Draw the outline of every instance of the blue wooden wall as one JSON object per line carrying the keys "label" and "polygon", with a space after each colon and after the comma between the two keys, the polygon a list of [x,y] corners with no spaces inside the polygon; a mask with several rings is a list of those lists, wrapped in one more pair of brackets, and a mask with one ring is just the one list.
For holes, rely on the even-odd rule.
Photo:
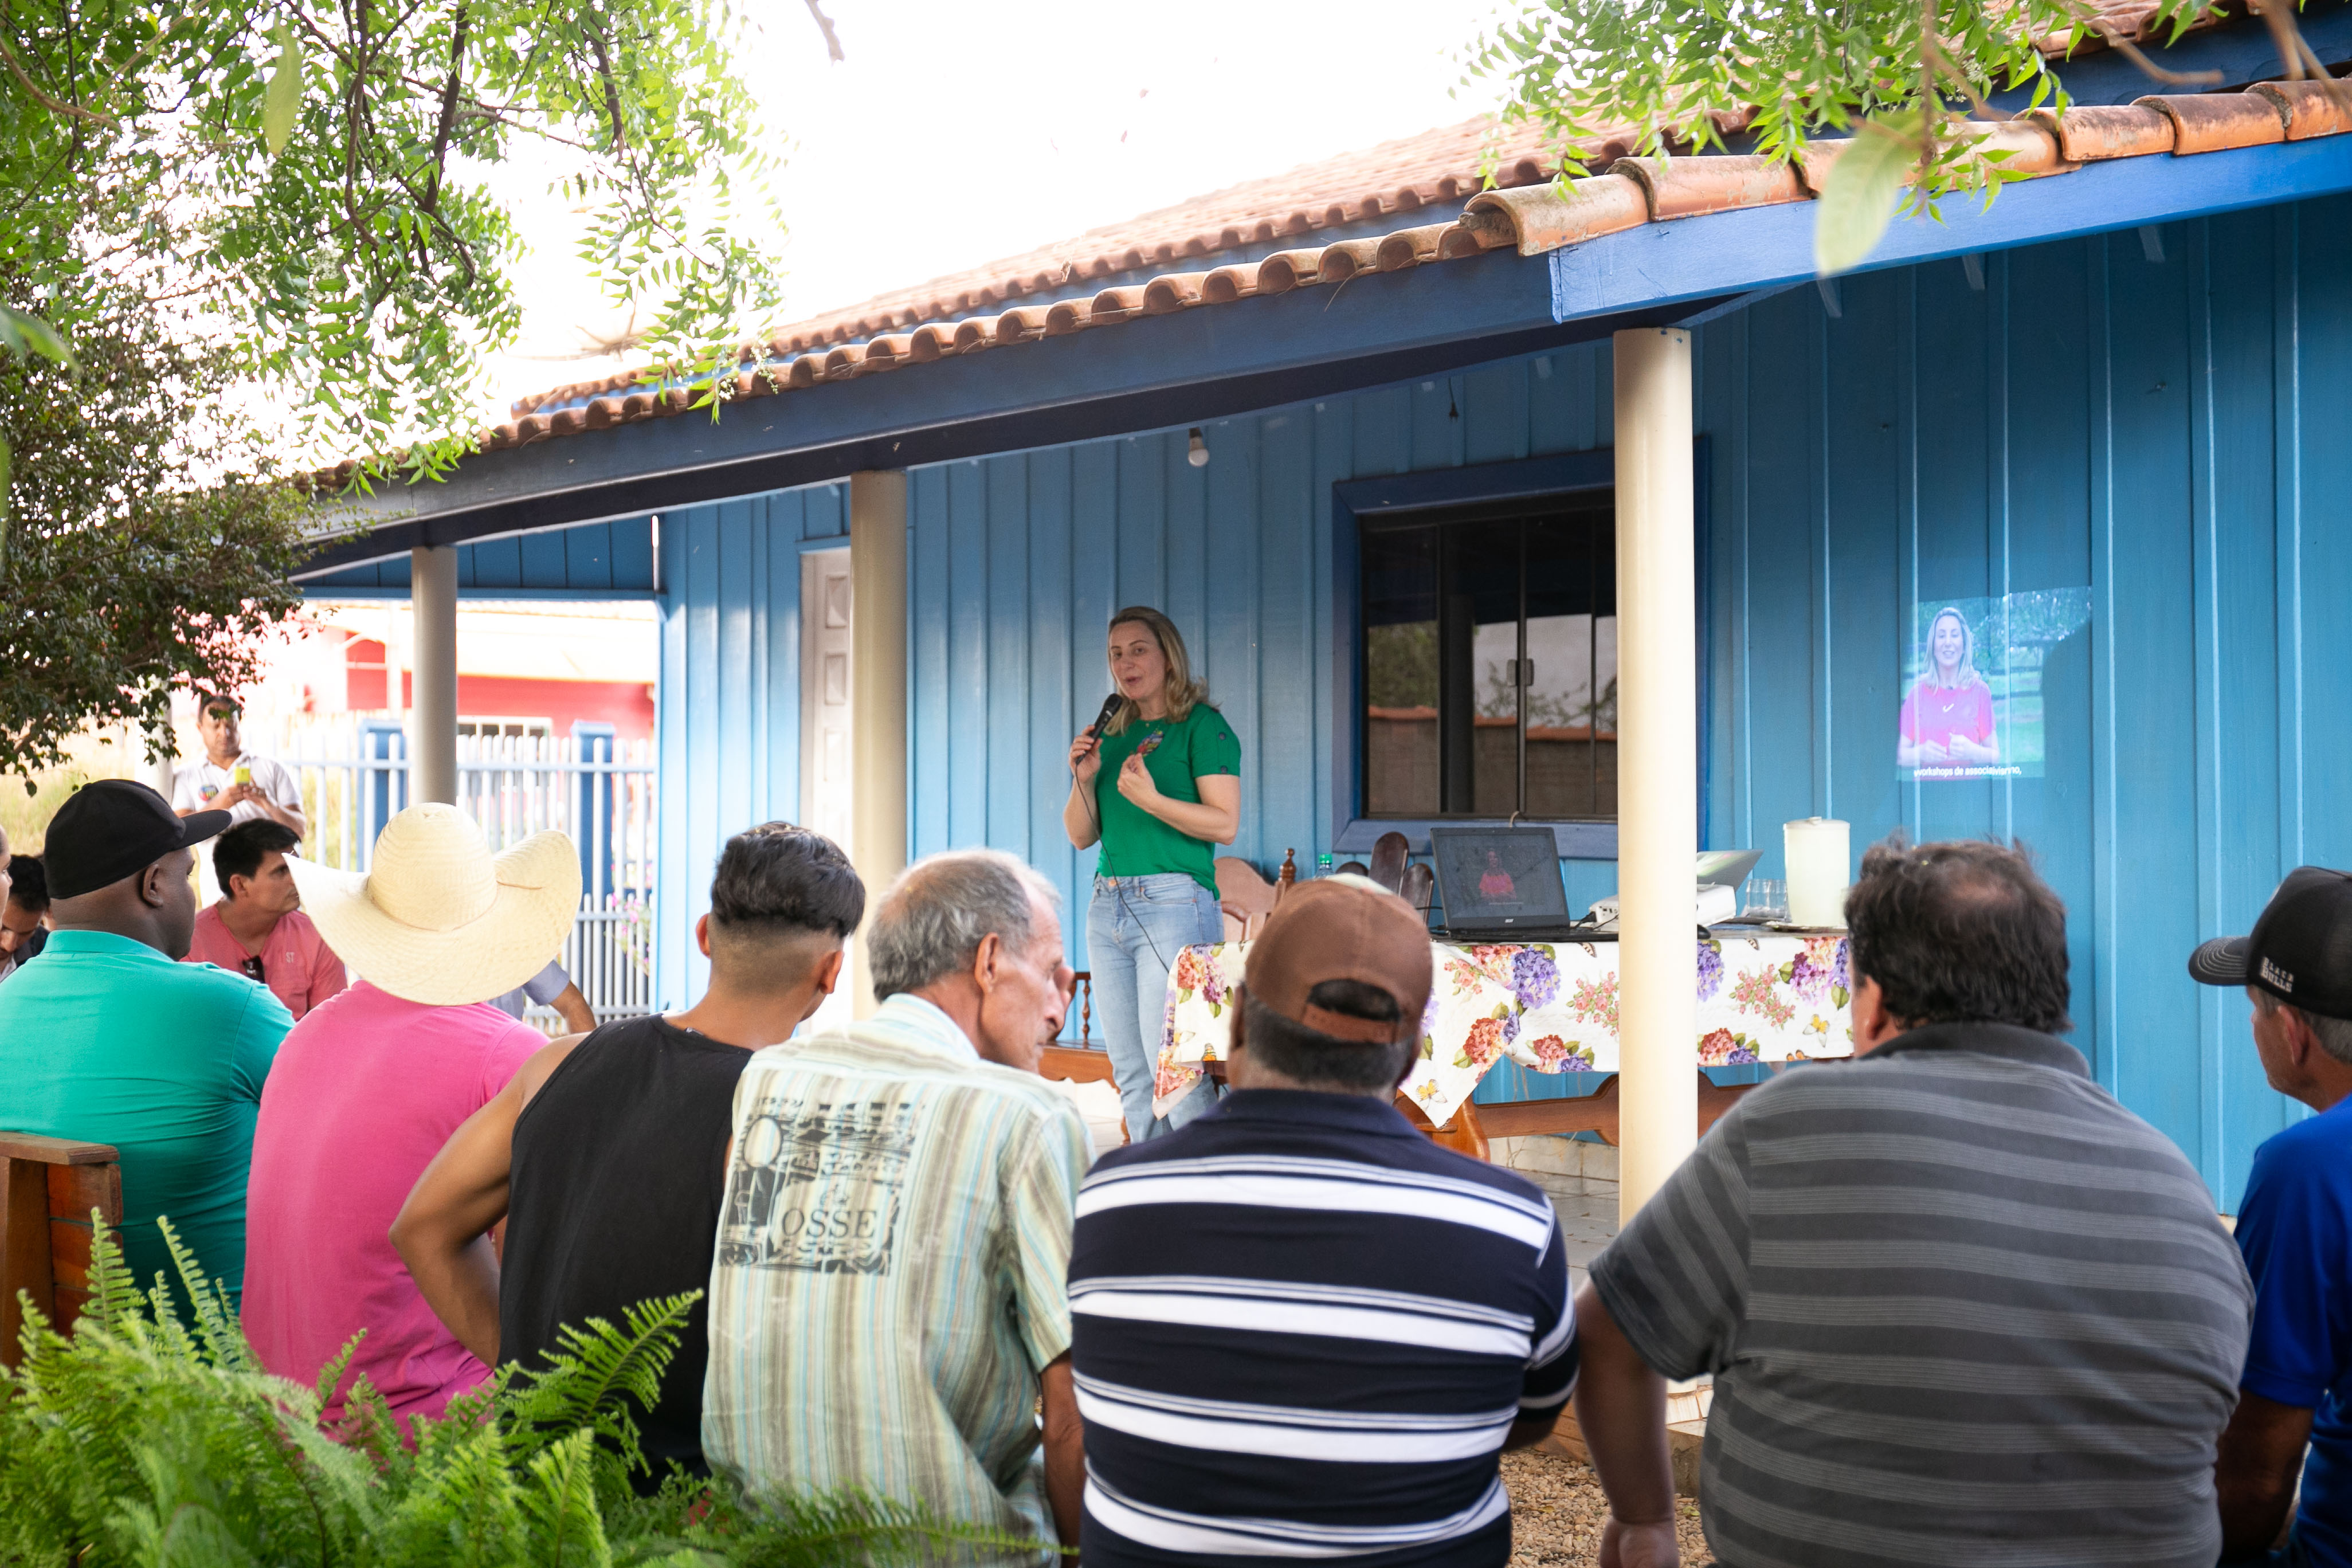
{"label": "blue wooden wall", "polygon": [[[1701,403],[1713,449],[1711,818],[1719,839],[1766,846],[1773,875],[1781,820],[1818,812],[1852,820],[1859,845],[1899,825],[1916,837],[2012,835],[2029,843],[2070,909],[2075,1036],[2103,1081],[2188,1151],[2225,1208],[2235,1206],[2254,1145],[2302,1110],[2266,1087],[2251,1043],[2246,999],[2190,983],[2183,962],[2201,937],[2246,931],[2280,876],[2299,863],[2352,866],[2352,697],[2326,675],[2327,630],[2352,598],[2352,453],[2338,426],[2352,384],[2352,203],[2341,198],[2077,241],[1984,258],[1981,292],[1957,261],[1844,280],[1836,320],[1811,289],[1783,294],[1704,331]],[[2040,780],[1902,786],[1890,763],[1900,690],[1901,629],[1918,603],[2088,584],[2091,635],[2046,672],[2050,756]]]}
{"label": "blue wooden wall", "polygon": [[[458,546],[458,585],[463,596],[639,598],[654,593],[654,523],[651,515],[478,542]],[[405,596],[410,587],[410,561],[404,554],[307,580],[304,588],[325,598],[350,593]]]}
{"label": "blue wooden wall", "polygon": [[[1899,826],[1917,837],[2013,834],[2032,845],[2071,909],[2076,1038],[2109,1086],[2188,1150],[2225,1207],[2234,1205],[2253,1145],[2297,1110],[2262,1084],[2240,997],[2195,988],[2181,966],[2200,936],[2244,930],[2283,870],[2306,861],[2352,866],[2352,703],[2320,659],[2330,605],[2352,602],[2352,447],[2333,429],[2352,395],[2352,201],[2339,199],[1983,258],[1981,291],[1957,261],[1844,279],[1834,318],[1815,289],[1792,289],[1701,330],[1698,423],[1709,440],[1707,815],[1712,843],[1761,847],[1777,875],[1782,820],[1822,812],[1852,821],[1856,848]],[[910,479],[910,826],[915,853],[984,842],[1027,856],[1066,890],[1074,961],[1091,861],[1061,835],[1065,749],[1108,689],[1099,649],[1112,608],[1155,602],[1175,616],[1244,748],[1244,827],[1234,851],[1269,868],[1291,847],[1306,864],[1332,837],[1330,770],[1351,728],[1331,707],[1334,481],[1609,447],[1611,365],[1604,343],[1208,424],[1209,466],[1189,468],[1181,429],[916,469]],[[698,988],[686,938],[722,834],[797,805],[797,546],[842,532],[843,492],[824,488],[664,516],[664,994],[676,1002]],[[2087,585],[2094,620],[2047,673],[2051,745],[2042,778],[1902,786],[1892,761],[1905,625],[1917,602]],[[1613,890],[1612,864],[1567,863],[1572,904]],[[1489,1094],[1560,1093],[1575,1084],[1502,1068]]]}
{"label": "blue wooden wall", "polygon": [[[1104,656],[1109,614],[1130,603],[1159,605],[1186,631],[1194,666],[1243,744],[1244,825],[1232,852],[1272,870],[1290,848],[1307,870],[1332,838],[1333,733],[1348,729],[1332,712],[1332,484],[1340,480],[1601,447],[1610,442],[1610,372],[1606,346],[1586,347],[1202,426],[1210,463],[1191,468],[1183,429],[917,469],[911,483],[912,823],[915,852],[983,842],[1023,854],[1057,880],[1081,910],[1094,853],[1072,851],[1060,826],[1069,740],[1094,717],[1109,688]],[[1613,891],[1613,864],[1570,863],[1570,900]]]}
{"label": "blue wooden wall", "polygon": [[688,1005],[707,985],[708,963],[693,943],[693,925],[708,910],[710,877],[725,838],[754,824],[799,815],[800,729],[798,663],[801,548],[846,544],[847,486],[836,483],[663,513],[658,747],[661,795],[656,992],[665,1006]]}

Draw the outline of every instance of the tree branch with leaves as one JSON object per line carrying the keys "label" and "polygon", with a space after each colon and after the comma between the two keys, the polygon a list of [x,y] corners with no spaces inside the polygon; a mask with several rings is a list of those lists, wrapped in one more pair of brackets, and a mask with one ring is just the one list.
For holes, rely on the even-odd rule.
{"label": "tree branch with leaves", "polygon": [[79,304],[121,285],[166,304],[169,330],[183,342],[225,346],[234,377],[266,388],[282,419],[281,445],[309,462],[404,447],[412,474],[437,474],[466,449],[489,357],[516,339],[523,246],[492,175],[518,156],[555,153],[561,188],[586,219],[580,255],[615,301],[647,305],[646,343],[657,361],[684,377],[732,365],[733,344],[770,329],[782,295],[774,243],[783,226],[766,184],[779,162],[758,98],[736,70],[743,24],[724,0],[279,0],[125,5],[116,0],[7,0],[0,8],[0,170],[13,217],[0,236],[0,272],[32,287],[51,326],[68,342],[81,325]]}
{"label": "tree branch with leaves", "polygon": [[[1612,139],[1629,139],[1643,157],[1725,150],[1726,126],[1739,127],[1757,154],[1794,161],[1823,135],[1852,139],[1831,165],[1816,219],[1816,263],[1825,276],[1861,263],[1899,210],[1937,216],[1943,197],[1968,192],[1990,204],[2001,185],[2025,175],[2006,166],[2015,153],[1992,143],[1993,95],[2030,89],[2028,108],[2065,109],[2063,59],[2094,37],[2116,47],[2161,83],[2218,83],[2219,72],[2172,72],[2157,66],[2085,0],[1791,0],[1786,4],[1690,4],[1688,0],[1524,0],[1521,10],[1495,26],[1467,53],[1469,74],[1504,86],[1503,121],[1533,125],[1561,155],[1563,182],[1589,173],[1580,153]],[[2265,0],[2260,6],[2290,80],[2327,74],[2301,36],[2290,0]],[[2149,25],[2174,42],[2191,25],[2220,14],[2216,0],[2165,0]]]}

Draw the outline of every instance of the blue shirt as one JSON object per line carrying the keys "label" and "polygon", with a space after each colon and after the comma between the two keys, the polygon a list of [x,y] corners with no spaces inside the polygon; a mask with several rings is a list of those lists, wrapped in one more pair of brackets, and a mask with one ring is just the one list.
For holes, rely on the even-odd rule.
{"label": "blue shirt", "polygon": [[0,1129],[114,1145],[121,1157],[124,1257],[142,1290],[159,1274],[177,1282],[156,1218],[167,1217],[205,1273],[242,1295],[248,1165],[261,1089],[292,1016],[264,985],[211,965],[176,963],[140,942],[110,933],[69,930],[53,932],[41,958],[0,986]]}
{"label": "blue shirt", "polygon": [[2352,1265],[2352,1100],[2272,1136],[2256,1152],[2234,1233],[2256,1290],[2254,1319],[2242,1384],[2244,1390],[2282,1405],[2315,1412],[2296,1523],[2297,1534],[2315,1568],[2352,1566],[2352,1289],[2346,1277]]}
{"label": "blue shirt", "polygon": [[1556,1414],[1571,1392],[1578,1357],[1562,1236],[1547,1197],[1521,1177],[1434,1146],[1389,1104],[1365,1097],[1290,1090],[1240,1090],[1176,1134],[1105,1154],[1081,1188],[1070,1279],[1074,1369],[1088,1459],[1081,1555],[1088,1566],[1265,1564],[1269,1559],[1344,1557],[1351,1568],[1436,1564],[1499,1568],[1510,1556],[1509,1500],[1499,1478],[1498,1454],[1515,1419]]}

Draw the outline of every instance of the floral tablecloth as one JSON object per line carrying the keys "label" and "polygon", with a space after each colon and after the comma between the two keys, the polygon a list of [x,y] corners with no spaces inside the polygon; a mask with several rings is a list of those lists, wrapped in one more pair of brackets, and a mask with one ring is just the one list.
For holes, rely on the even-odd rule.
{"label": "floral tablecloth", "polygon": [[[1457,946],[1433,942],[1434,986],[1422,1026],[1421,1058],[1402,1088],[1435,1123],[1445,1121],[1496,1062],[1507,1058],[1528,1070],[1544,1073],[1618,1071],[1618,945],[1603,942]],[[1697,942],[1698,1060],[1710,1067],[1851,1055],[1850,971],[1843,936],[1721,934]],[[1163,1112],[1198,1082],[1204,1062],[1221,1058],[1231,1032],[1231,994],[1243,975],[1246,942],[1186,947],[1171,972],[1155,1082],[1155,1105]]]}

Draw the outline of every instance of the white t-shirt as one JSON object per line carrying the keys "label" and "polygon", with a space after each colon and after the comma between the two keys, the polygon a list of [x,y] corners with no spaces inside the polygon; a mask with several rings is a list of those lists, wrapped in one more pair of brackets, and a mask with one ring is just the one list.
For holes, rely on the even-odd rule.
{"label": "white t-shirt", "polygon": [[[248,769],[252,785],[267,798],[284,808],[300,811],[301,800],[299,784],[291,770],[268,758],[246,752],[230,769],[215,765],[207,756],[175,769],[173,807],[180,811],[208,809],[211,800],[231,784],[236,765]],[[233,825],[267,816],[259,805],[247,800],[229,809]]]}
{"label": "white t-shirt", "polygon": [[[299,812],[302,806],[299,782],[292,771],[274,760],[245,752],[230,768],[221,768],[205,756],[174,770],[173,805],[175,810],[208,810],[211,800],[232,784],[235,766],[247,767],[252,785],[276,805]],[[196,847],[200,900],[208,904],[217,900],[222,892],[213,868],[212,840]],[[232,826],[268,816],[258,804],[244,800],[229,809]]]}

